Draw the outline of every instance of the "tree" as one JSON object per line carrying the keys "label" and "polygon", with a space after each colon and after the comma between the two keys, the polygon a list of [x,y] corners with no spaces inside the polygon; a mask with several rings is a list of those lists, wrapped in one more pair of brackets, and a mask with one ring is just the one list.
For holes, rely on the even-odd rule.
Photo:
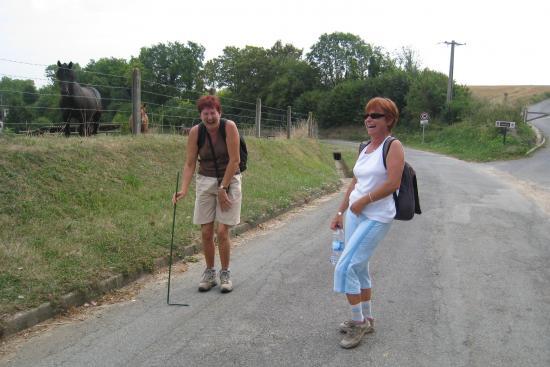
{"label": "tree", "polygon": [[236,97],[248,101],[254,101],[259,97],[263,97],[273,77],[273,65],[268,55],[268,50],[260,47],[251,46],[247,46],[241,49],[237,47],[232,46],[224,48],[222,56],[208,62],[206,68],[208,72],[209,80],[213,81],[219,87],[226,87],[233,92]]}
{"label": "tree", "polygon": [[32,123],[36,116],[36,111],[32,108],[32,104],[38,99],[37,91],[33,80],[26,80],[12,79],[8,77],[3,77],[0,81],[0,87],[2,99],[2,104],[10,107],[1,107],[9,110],[5,120],[7,126],[12,128],[16,131],[18,131],[25,128],[24,123]]}
{"label": "tree", "polygon": [[433,117],[441,116],[441,113],[444,112],[446,104],[447,76],[444,74],[427,69],[425,69],[413,78],[406,99],[406,111],[409,117],[413,118],[417,118],[421,112],[428,112]]}
{"label": "tree", "polygon": [[395,62],[398,67],[411,75],[415,75],[419,73],[421,63],[416,51],[409,47],[403,47],[398,51],[396,53],[395,58]]}
{"label": "tree", "polygon": [[[307,60],[312,65],[319,70],[322,84],[328,87],[333,87],[340,82],[346,79],[363,79],[367,77],[369,73],[369,63],[378,61],[370,58],[373,56],[373,48],[359,37],[349,33],[336,32],[331,34],[323,34],[316,43],[312,46],[311,50],[307,55]],[[376,69],[373,65],[371,68]]]}
{"label": "tree", "polygon": [[280,108],[286,108],[286,106],[293,105],[295,100],[302,94],[306,92],[317,88],[320,86],[318,81],[319,77],[317,71],[304,61],[294,59],[290,59],[283,63],[276,65],[276,76],[267,89],[265,101],[266,104]]}
{"label": "tree", "polygon": [[[178,42],[165,44],[160,43],[151,47],[145,47],[141,48],[140,53],[137,59],[142,66],[142,90],[146,90],[152,92],[148,97],[148,100],[159,104],[163,104],[173,96],[179,96],[185,98],[195,98],[197,91],[201,93],[204,89],[201,71],[203,66],[205,48],[197,43],[189,42],[185,45]],[[154,83],[148,83],[145,81],[151,81]],[[158,95],[163,93],[165,96]]]}

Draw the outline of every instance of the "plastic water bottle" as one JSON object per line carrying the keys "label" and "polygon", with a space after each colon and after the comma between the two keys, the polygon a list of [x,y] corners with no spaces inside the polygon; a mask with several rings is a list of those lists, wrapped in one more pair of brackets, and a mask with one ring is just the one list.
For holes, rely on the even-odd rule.
{"label": "plastic water bottle", "polygon": [[345,238],[343,229],[339,228],[337,228],[337,229],[333,231],[333,235],[332,239],[331,248],[330,262],[333,266],[337,263],[340,256],[344,248],[344,240]]}

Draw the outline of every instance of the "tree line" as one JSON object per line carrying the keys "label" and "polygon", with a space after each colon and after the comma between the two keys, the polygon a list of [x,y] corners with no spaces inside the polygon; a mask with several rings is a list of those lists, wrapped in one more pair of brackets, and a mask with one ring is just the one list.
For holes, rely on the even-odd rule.
{"label": "tree line", "polygon": [[[401,124],[417,126],[420,112],[428,112],[432,117],[448,121],[460,121],[471,108],[471,97],[467,87],[454,85],[454,99],[450,106],[446,105],[447,75],[426,68],[422,69],[417,54],[406,46],[393,54],[350,33],[335,32],[321,35],[307,53],[291,44],[284,44],[279,41],[269,48],[255,46],[237,47],[228,45],[217,58],[205,61],[205,47],[195,42],[169,42],[141,48],[139,55],[128,58],[103,58],[91,61],[85,66],[75,65],[79,83],[95,85],[102,95],[104,112],[102,122],[126,122],[130,114],[131,80],[132,70],[137,67],[141,70],[142,84],[142,101],[149,103],[148,110],[169,125],[188,125],[196,115],[194,104],[199,95],[214,90],[222,99],[225,113],[229,113],[239,122],[239,117],[251,116],[256,98],[261,98],[263,104],[283,110],[290,106],[296,111],[307,112],[312,111],[323,128],[354,124],[362,120],[363,108],[367,100],[375,96],[385,96],[395,101],[402,112]],[[59,89],[55,76],[57,60],[52,60],[52,64],[46,67],[46,75],[51,82],[37,89],[33,80],[3,78],[0,82],[0,93],[2,104],[11,106],[6,123],[36,122],[40,124],[57,123],[61,120],[60,110],[56,110],[59,99]]]}

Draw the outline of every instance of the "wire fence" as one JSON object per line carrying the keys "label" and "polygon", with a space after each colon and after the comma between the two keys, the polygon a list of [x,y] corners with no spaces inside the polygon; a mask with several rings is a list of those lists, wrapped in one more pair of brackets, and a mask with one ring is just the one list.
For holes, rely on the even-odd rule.
{"label": "wire fence", "polygon": [[[111,74],[79,69],[75,70],[77,76],[91,75],[100,77],[101,81],[85,82],[60,80],[51,68],[49,78],[16,75],[0,73],[0,76],[33,81],[38,80],[49,82],[48,87],[37,91],[34,87],[23,90],[11,89],[4,86],[0,87],[0,132],[10,131],[19,134],[38,135],[63,132],[78,133],[79,128],[88,125],[90,118],[96,111],[90,108],[74,108],[60,107],[60,99],[65,98],[75,102],[91,98],[78,91],[84,88],[95,88],[101,95],[101,107],[98,132],[109,134],[126,134],[131,133],[130,125],[133,111],[132,80],[130,76]],[[207,93],[148,80],[141,80],[140,99],[148,119],[147,132],[162,134],[186,134],[192,126],[201,122],[192,96],[198,97]],[[316,129],[316,124],[311,115],[277,107],[262,105],[260,100],[254,102],[221,96],[223,116],[235,122],[242,134],[268,137],[288,135],[307,124],[308,136],[312,136]],[[47,68],[50,65],[39,64],[0,58],[0,62],[7,62]],[[64,83],[68,86],[69,96],[61,94],[59,84]],[[68,124],[63,117],[67,115],[71,119]]]}

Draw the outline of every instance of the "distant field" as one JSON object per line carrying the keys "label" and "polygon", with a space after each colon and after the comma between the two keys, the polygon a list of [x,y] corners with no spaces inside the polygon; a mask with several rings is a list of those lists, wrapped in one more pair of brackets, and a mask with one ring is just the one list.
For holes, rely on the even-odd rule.
{"label": "distant field", "polygon": [[[550,85],[513,85],[511,86],[468,86],[474,96],[483,99],[487,99],[491,102],[504,102],[505,98],[507,98],[507,101],[512,103],[523,99],[527,99],[533,96],[547,92],[550,92]],[[507,93],[507,97],[505,97],[506,92]]]}

